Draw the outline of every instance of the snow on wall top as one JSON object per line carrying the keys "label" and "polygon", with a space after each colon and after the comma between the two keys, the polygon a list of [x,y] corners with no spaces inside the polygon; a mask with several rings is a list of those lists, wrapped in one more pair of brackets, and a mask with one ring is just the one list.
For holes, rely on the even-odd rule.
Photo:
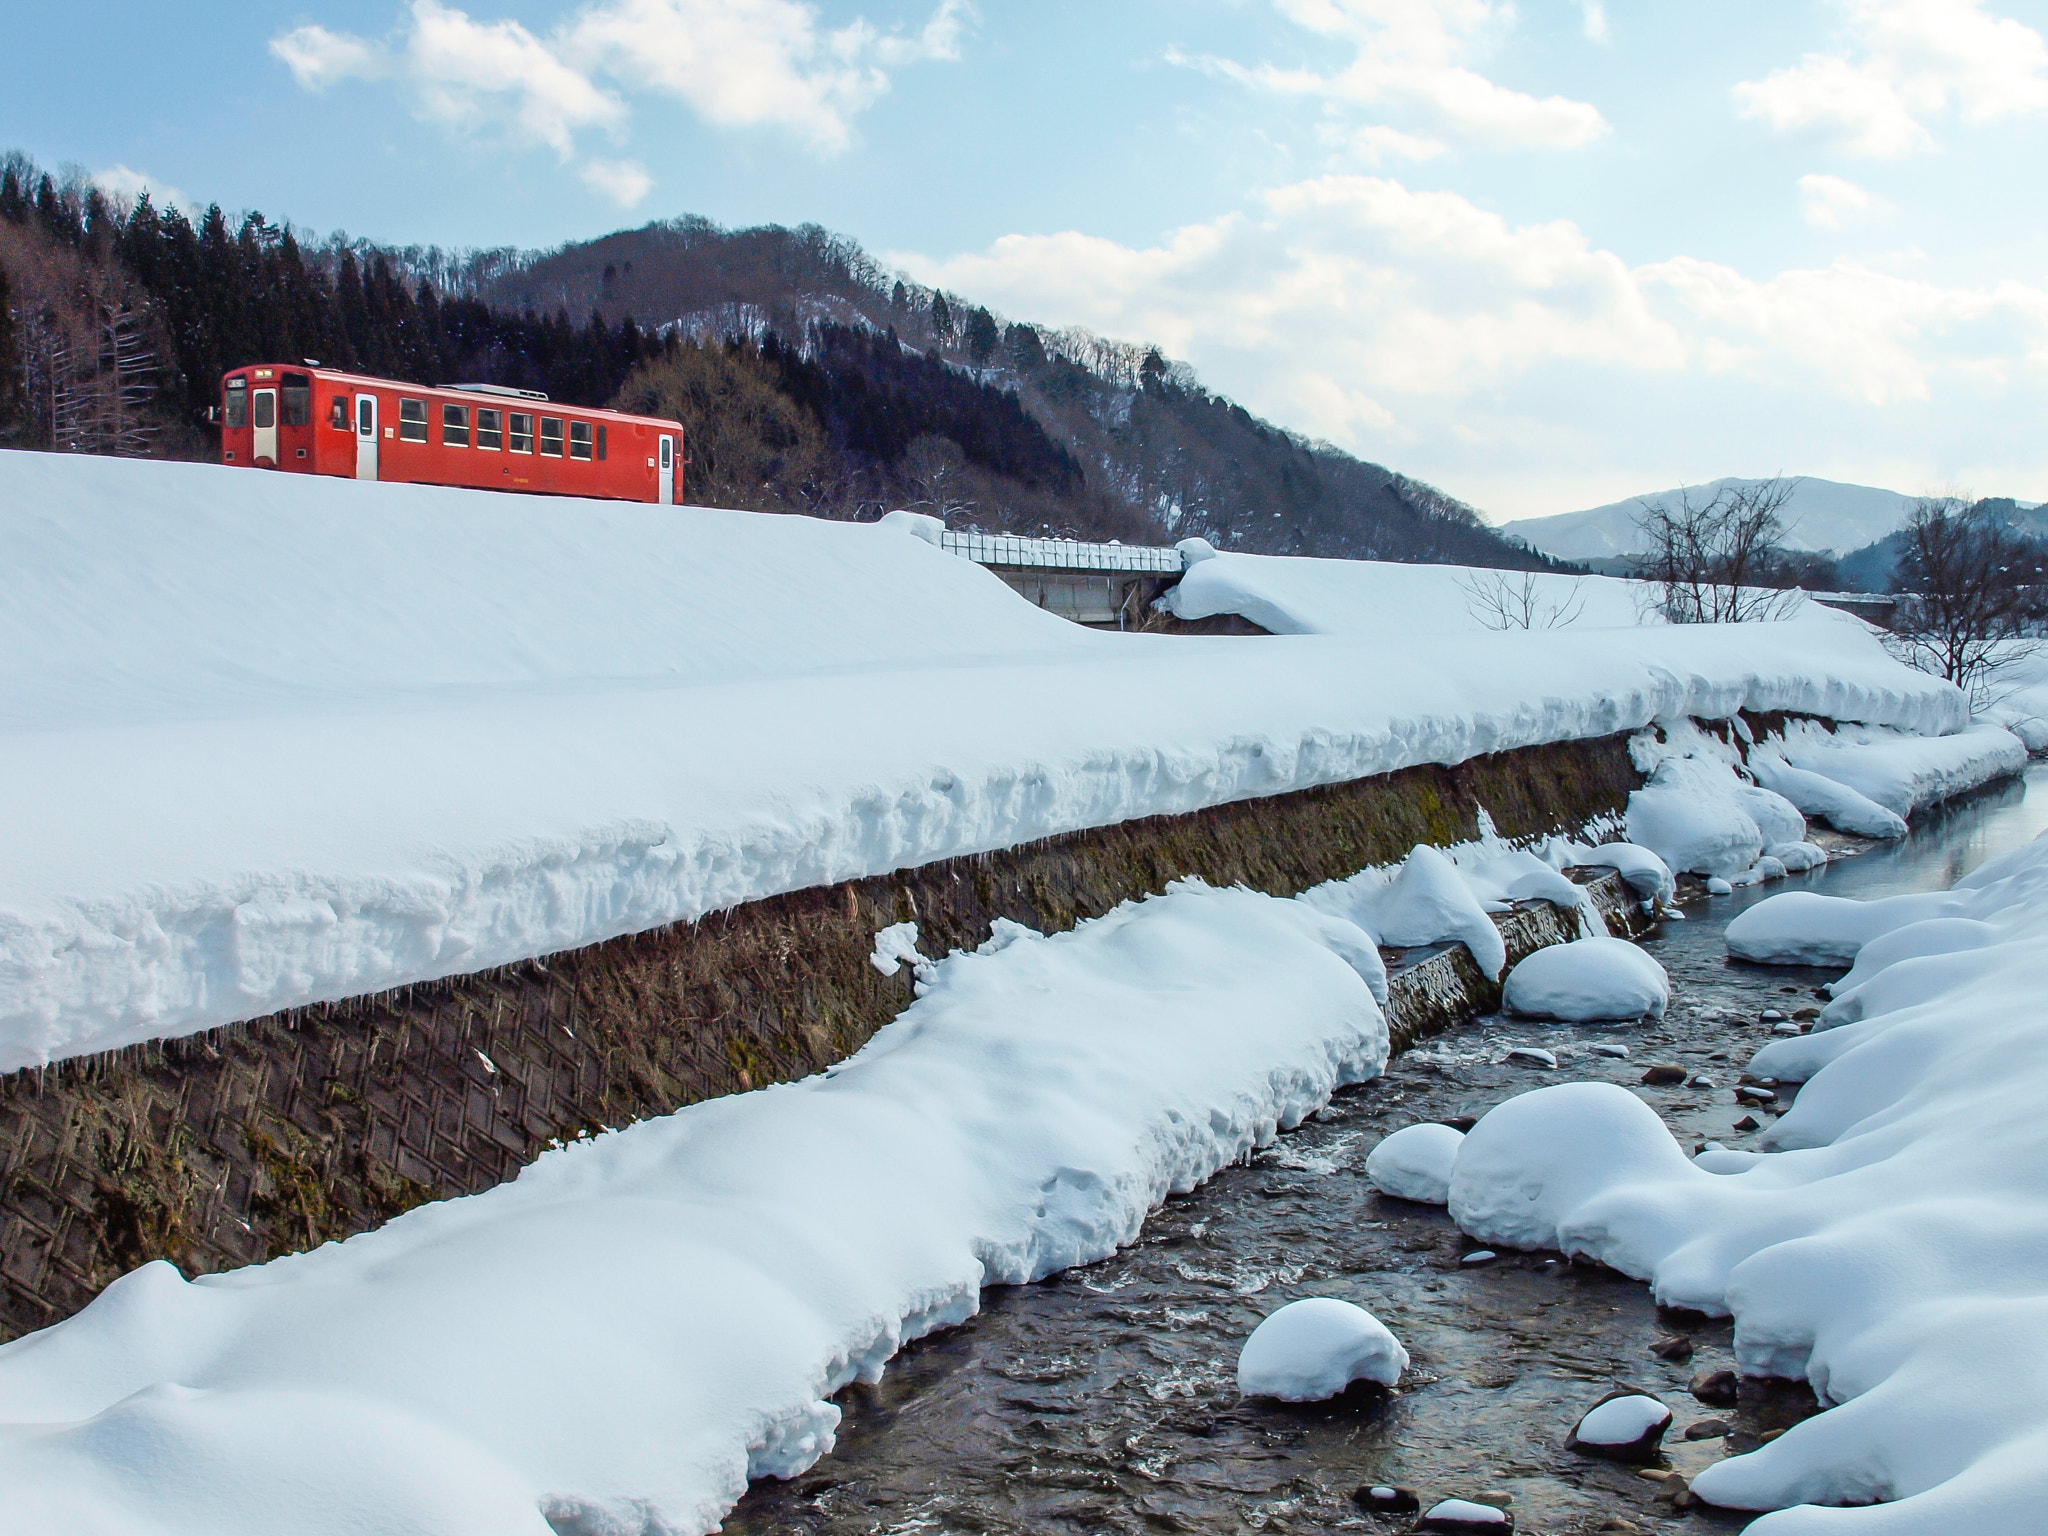
{"label": "snow on wall top", "polygon": [[1663,718],[1781,708],[1940,733],[1965,723],[1960,694],[1895,662],[1848,620],[1737,627],[1445,634],[1440,568],[1377,567],[1377,613],[1407,612],[1400,651],[1359,636],[1191,637],[1097,634],[1040,613],[985,570],[892,529],[701,509],[671,509],[256,474],[242,469],[0,454],[0,792],[17,811],[0,831],[0,1070],[545,954],[788,891],[1071,831],[1542,742],[1609,734]]}
{"label": "snow on wall top", "polygon": [[1275,634],[1337,634],[1383,640],[1485,633],[1506,628],[1510,610],[1524,628],[1612,628],[1664,623],[1653,610],[1653,590],[1647,584],[1611,578],[1477,570],[1460,567],[1218,553],[1190,565],[1187,574],[1165,599],[1170,611],[1186,621],[1237,613]]}

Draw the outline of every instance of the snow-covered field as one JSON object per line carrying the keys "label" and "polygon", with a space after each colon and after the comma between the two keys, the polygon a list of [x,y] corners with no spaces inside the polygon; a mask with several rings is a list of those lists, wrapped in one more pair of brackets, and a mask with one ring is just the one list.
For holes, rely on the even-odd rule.
{"label": "snow-covered field", "polygon": [[1948,891],[1862,903],[1799,892],[1753,906],[1728,927],[1730,949],[1759,959],[1856,962],[1813,1034],[1772,1042],[1749,1063],[1753,1075],[1805,1085],[1757,1154],[1713,1149],[1691,1160],[1644,1102],[1611,1083],[1564,1084],[1512,1099],[1483,1118],[1457,1150],[1447,1191],[1451,1215],[1485,1242],[1584,1254],[1652,1282],[1660,1302],[1734,1316],[1737,1363],[1749,1374],[1804,1375],[1830,1409],[1751,1453],[1716,1463],[1692,1482],[1695,1494],[1718,1505],[1776,1512],[1748,1528],[1759,1536],[2041,1531],[2048,1497],[2048,1117],[2048,840],[2039,840],[1983,866]]}
{"label": "snow-covered field", "polygon": [[[1959,694],[1892,661],[1856,622],[1815,609],[1785,625],[1638,629],[1616,601],[1565,630],[1503,633],[1445,623],[1444,571],[1354,566],[1380,630],[1249,639],[1098,635],[1036,612],[987,572],[892,528],[269,475],[216,467],[4,454],[0,498],[0,790],[13,807],[0,843],[0,1070],[553,952],[774,894],[1098,825],[1690,716],[1781,708],[1935,734],[1965,724]],[[1275,581],[1329,562],[1262,561]]]}

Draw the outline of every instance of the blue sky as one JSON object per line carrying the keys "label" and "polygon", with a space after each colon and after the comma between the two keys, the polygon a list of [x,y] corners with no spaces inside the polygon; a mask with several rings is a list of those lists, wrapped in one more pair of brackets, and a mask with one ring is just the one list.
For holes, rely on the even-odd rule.
{"label": "blue sky", "polygon": [[884,259],[1022,318],[1158,342],[1258,413],[1435,483],[1499,518],[1562,511],[1680,482],[1787,471],[1889,486],[2048,498],[2048,224],[2041,207],[2048,120],[2048,0],[1782,0],[1650,5],[1623,0],[1038,0],[584,0],[366,0],[348,9],[214,3],[202,11],[82,0],[14,16],[0,79],[0,142],[104,178],[397,243],[539,246],[690,211],[730,224],[814,221],[855,236]]}

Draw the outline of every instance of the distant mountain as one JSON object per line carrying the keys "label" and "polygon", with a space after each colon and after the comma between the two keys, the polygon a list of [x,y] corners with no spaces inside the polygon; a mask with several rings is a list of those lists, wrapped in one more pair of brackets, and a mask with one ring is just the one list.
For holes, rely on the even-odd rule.
{"label": "distant mountain", "polygon": [[[1472,508],[1423,483],[1255,417],[1152,348],[999,316],[970,297],[927,288],[883,267],[854,242],[813,225],[730,230],[686,217],[542,252],[493,251],[450,260],[435,253],[386,253],[418,273],[504,313],[598,314],[615,327],[626,321],[713,346],[750,343],[775,353],[783,387],[803,403],[877,400],[900,368],[884,358],[894,352],[1010,398],[1078,471],[1074,485],[1020,487],[970,441],[958,438],[973,485],[972,506],[953,520],[1002,531],[1075,533],[1163,541],[1201,535],[1220,547],[1256,552],[1541,569],[1556,563],[1486,524]],[[855,458],[833,408],[815,412],[841,463],[839,502],[806,507],[830,515],[856,515],[876,497],[915,494],[893,443]],[[937,423],[920,431],[951,438]]]}
{"label": "distant mountain", "polygon": [[[1847,552],[1869,546],[1905,524],[1917,499],[1891,490],[1799,477],[1783,515],[1788,527],[1787,545],[1800,550]],[[1641,540],[1634,523],[1646,504],[1672,508],[1689,492],[1696,505],[1725,489],[1757,486],[1761,481],[1729,477],[1702,486],[1670,489],[1585,510],[1507,523],[1500,530],[1558,558],[1577,561],[1622,558],[1641,552]]]}
{"label": "distant mountain", "polygon": [[[1907,536],[1904,530],[1896,530],[1881,539],[1840,557],[1836,563],[1838,587],[1845,592],[1890,592],[1897,563],[1905,549]],[[2048,505],[2019,502],[2009,498],[1991,498],[1978,503],[1978,507],[2026,538],[2048,545]]]}

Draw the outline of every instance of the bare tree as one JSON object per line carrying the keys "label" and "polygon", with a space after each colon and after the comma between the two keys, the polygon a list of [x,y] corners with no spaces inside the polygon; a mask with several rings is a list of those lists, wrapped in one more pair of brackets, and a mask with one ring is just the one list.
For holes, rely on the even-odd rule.
{"label": "bare tree", "polygon": [[1586,600],[1582,591],[1584,577],[1572,578],[1569,587],[1560,592],[1549,584],[1557,579],[1530,572],[1474,571],[1458,578],[1468,611],[1488,629],[1505,631],[1561,628],[1570,626],[1583,614]]}
{"label": "bare tree", "polygon": [[2027,636],[2039,624],[2038,600],[2044,551],[1980,505],[1958,496],[1945,495],[1920,499],[1906,526],[1892,585],[1898,597],[1890,643],[1901,658],[1964,689],[1975,709],[1990,703],[1999,673],[2024,657],[2040,642]]}
{"label": "bare tree", "polygon": [[1750,622],[1783,617],[1799,600],[1796,593],[1782,588],[1786,563],[1783,512],[1798,482],[1780,477],[1745,485],[1727,484],[1703,502],[1691,490],[1681,491],[1677,507],[1641,502],[1634,522],[1648,549],[1642,560],[1644,577],[1661,587],[1663,615],[1672,623]]}
{"label": "bare tree", "polygon": [[950,438],[927,434],[911,439],[903,456],[902,473],[917,494],[916,504],[944,519],[973,509],[975,503],[962,499],[967,465],[962,449]]}

